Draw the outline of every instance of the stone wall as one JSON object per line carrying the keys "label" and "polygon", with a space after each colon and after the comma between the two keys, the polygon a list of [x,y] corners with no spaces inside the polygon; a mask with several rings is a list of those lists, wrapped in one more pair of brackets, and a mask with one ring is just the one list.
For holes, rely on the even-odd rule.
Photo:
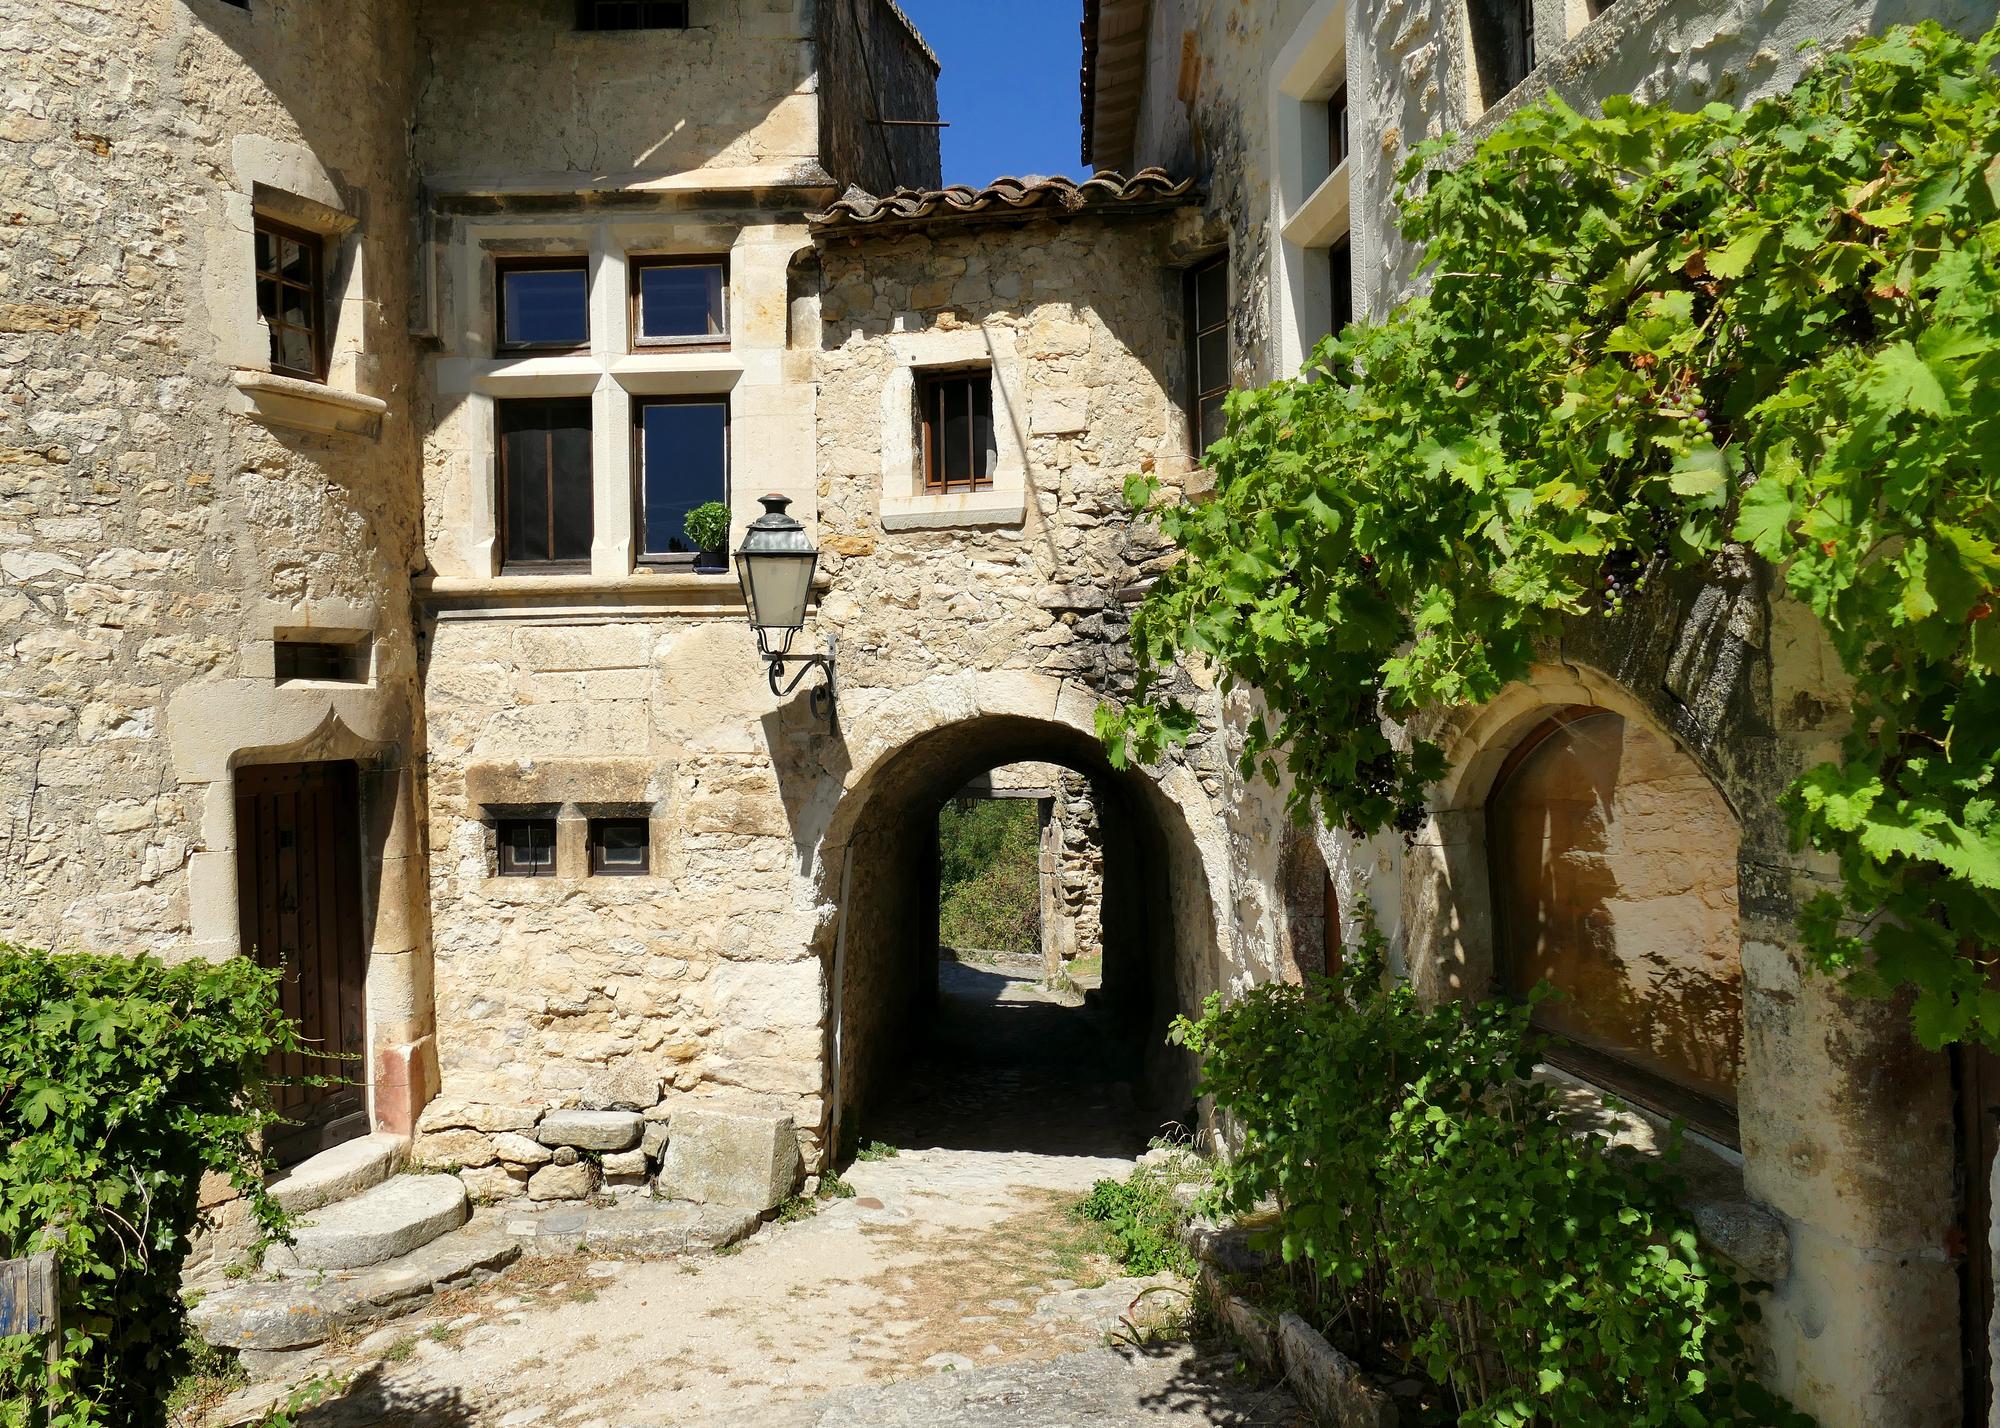
{"label": "stone wall", "polygon": [[[31,1],[12,6],[0,36],[11,85],[0,140],[7,213],[0,311],[0,658],[7,692],[0,702],[0,938],[77,949],[221,957],[239,950],[232,769],[245,763],[347,757],[363,764],[371,1039],[378,1120],[406,1122],[427,1073],[408,1069],[429,1030],[418,849],[408,771],[417,728],[408,574],[420,562],[412,348],[405,331],[414,186],[404,135],[418,80],[412,6],[384,3],[356,15],[300,0],[262,0],[252,12],[210,0],[130,6]],[[273,379],[251,271],[253,210],[314,229],[327,243],[332,336],[325,387]],[[373,638],[366,678],[343,687],[277,684],[272,649],[276,632],[331,629]]]}

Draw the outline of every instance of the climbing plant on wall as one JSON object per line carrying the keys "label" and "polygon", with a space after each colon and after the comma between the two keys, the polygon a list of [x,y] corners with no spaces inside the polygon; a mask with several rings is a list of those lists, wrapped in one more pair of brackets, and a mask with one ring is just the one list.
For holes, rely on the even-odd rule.
{"label": "climbing plant on wall", "polygon": [[1429,742],[1395,743],[1382,727],[1427,707],[1484,701],[1526,672],[1536,644],[1575,618],[1611,614],[1669,567],[1702,569],[1734,541],[1774,564],[1786,589],[1821,620],[1853,684],[1853,727],[1835,761],[1808,770],[1785,795],[1796,838],[1838,857],[1842,883],[1807,904],[1801,924],[1811,954],[1867,991],[1914,985],[1917,1031],[1932,1046],[1972,1035],[2000,1046],[2000,991],[1988,989],[1975,949],[2000,946],[2000,91],[2000,27],[1972,41],[1930,25],[1896,29],[1820,60],[1787,95],[1687,114],[1613,98],[1591,119],[1552,99],[1513,115],[1459,162],[1442,139],[1416,149],[1401,175],[1402,229],[1426,252],[1428,293],[1321,346],[1303,378],[1230,395],[1228,435],[1209,449],[1217,490],[1204,504],[1163,500],[1148,478],[1128,485],[1186,557],[1150,591],[1132,623],[1141,675],[1132,702],[1099,715],[1114,760],[1151,760],[1194,727],[1165,680],[1174,662],[1195,657],[1265,697],[1242,750],[1245,774],[1293,775],[1294,800],[1359,833],[1416,825],[1442,756]]}

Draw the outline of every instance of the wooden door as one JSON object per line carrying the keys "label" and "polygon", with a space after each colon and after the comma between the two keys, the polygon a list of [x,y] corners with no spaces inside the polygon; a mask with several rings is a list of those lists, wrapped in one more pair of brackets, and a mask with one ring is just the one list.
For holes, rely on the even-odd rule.
{"label": "wooden door", "polygon": [[[365,963],[358,778],[353,762],[249,767],[236,772],[239,904],[242,951],[264,967],[282,970],[281,1001],[312,1053],[274,1056],[270,1070],[281,1079],[273,1094],[286,1123],[267,1135],[278,1162],[288,1164],[367,1131],[362,1066],[364,1047],[363,990]],[[306,1077],[325,1078],[327,1085],[306,1084]]]}
{"label": "wooden door", "polygon": [[1960,1255],[1963,1356],[1965,1379],[1965,1424],[1986,1428],[1992,1404],[1989,1328],[1994,1308],[1994,1263],[1989,1237],[1992,1214],[1991,1177],[1996,1148],[2000,1148],[2000,1057],[1980,1046],[1968,1044],[1955,1048],[1957,1090],[1961,1221],[1953,1248]]}

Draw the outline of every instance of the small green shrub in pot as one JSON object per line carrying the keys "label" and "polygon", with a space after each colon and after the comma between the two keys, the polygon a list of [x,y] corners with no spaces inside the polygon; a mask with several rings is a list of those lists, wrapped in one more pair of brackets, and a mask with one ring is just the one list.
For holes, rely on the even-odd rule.
{"label": "small green shrub in pot", "polygon": [[52,954],[0,944],[0,1180],[0,1258],[54,1251],[61,1277],[61,1338],[52,1365],[40,1338],[0,1337],[0,1428],[148,1428],[165,1422],[166,1391],[189,1352],[179,1274],[201,1217],[200,1186],[205,1173],[227,1178],[266,1233],[283,1233],[283,1214],[266,1192],[259,1135],[276,1118],[265,1090],[265,1067],[272,1052],[307,1052],[279,1005],[275,975],[242,958],[168,966],[156,958]]}
{"label": "small green shrub in pot", "polygon": [[685,518],[684,524],[687,536],[701,555],[720,557],[726,554],[732,515],[727,505],[719,501],[709,501],[694,508]]}

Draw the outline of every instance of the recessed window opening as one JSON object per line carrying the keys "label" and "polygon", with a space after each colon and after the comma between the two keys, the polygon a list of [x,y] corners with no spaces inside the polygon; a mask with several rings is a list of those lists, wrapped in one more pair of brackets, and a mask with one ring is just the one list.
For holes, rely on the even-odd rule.
{"label": "recessed window opening", "polygon": [[1348,87],[1343,83],[1327,100],[1328,174],[1336,171],[1349,156],[1350,144],[1348,121]]}
{"label": "recessed window opening", "polygon": [[920,385],[925,491],[937,494],[991,489],[998,464],[990,369],[928,375]]}
{"label": "recessed window opening", "polygon": [[258,313],[268,327],[271,371],[316,382],[323,379],[326,362],[326,304],[324,270],[324,238],[259,214],[252,219]]}
{"label": "recessed window opening", "polygon": [[1339,335],[1354,319],[1353,284],[1354,280],[1351,235],[1343,235],[1333,243],[1328,251],[1328,261],[1331,307],[1331,331]]}
{"label": "recessed window opening", "polygon": [[366,638],[355,640],[314,640],[280,636],[273,643],[275,681],[282,684],[293,681],[365,682],[368,676],[369,642]]}
{"label": "recessed window opening", "polygon": [[1482,106],[1492,106],[1522,82],[1536,65],[1532,0],[1467,0],[1468,27]]}
{"label": "recessed window opening", "polygon": [[591,552],[593,511],[590,397],[506,400],[497,403],[500,524],[503,535],[503,569],[587,569]]}
{"label": "recessed window opening", "polygon": [[1224,398],[1230,386],[1228,284],[1228,256],[1220,255],[1189,270],[1185,282],[1185,323],[1189,351],[1188,415],[1194,453],[1199,459],[1225,430]]}
{"label": "recessed window opening", "polygon": [[548,817],[503,818],[496,821],[496,872],[501,877],[554,877],[556,872],[556,820]]}
{"label": "recessed window opening", "polygon": [[568,258],[505,260],[496,265],[498,348],[512,351],[540,349],[572,352],[589,344],[588,289],[588,259]]}
{"label": "recessed window opening", "polygon": [[1489,802],[1488,831],[1494,905],[1496,981],[1500,991],[1523,998],[1545,980],[1562,995],[1537,1005],[1534,1024],[1553,1038],[1551,1060],[1636,1103],[1686,1120],[1711,1135],[1733,1142],[1741,1031],[1741,946],[1737,914],[1737,828],[1727,805],[1699,767],[1669,740],[1607,709],[1576,707],[1559,711],[1517,744],[1503,765]]}
{"label": "recessed window opening", "polygon": [[578,0],[576,26],[579,30],[685,29],[689,25],[688,0]]}
{"label": "recessed window opening", "polygon": [[593,876],[642,876],[650,871],[650,823],[643,817],[591,819],[589,830],[590,871]]}
{"label": "recessed window opening", "polygon": [[698,552],[685,527],[688,514],[703,503],[729,501],[729,406],[725,397],[694,396],[644,399],[634,404],[638,472],[637,521],[639,528],[639,560],[654,563],[688,561]]}
{"label": "recessed window opening", "polygon": [[728,334],[726,306],[727,272],[724,264],[711,260],[665,259],[636,259],[632,266],[634,344],[640,346],[706,344],[726,341]]}

